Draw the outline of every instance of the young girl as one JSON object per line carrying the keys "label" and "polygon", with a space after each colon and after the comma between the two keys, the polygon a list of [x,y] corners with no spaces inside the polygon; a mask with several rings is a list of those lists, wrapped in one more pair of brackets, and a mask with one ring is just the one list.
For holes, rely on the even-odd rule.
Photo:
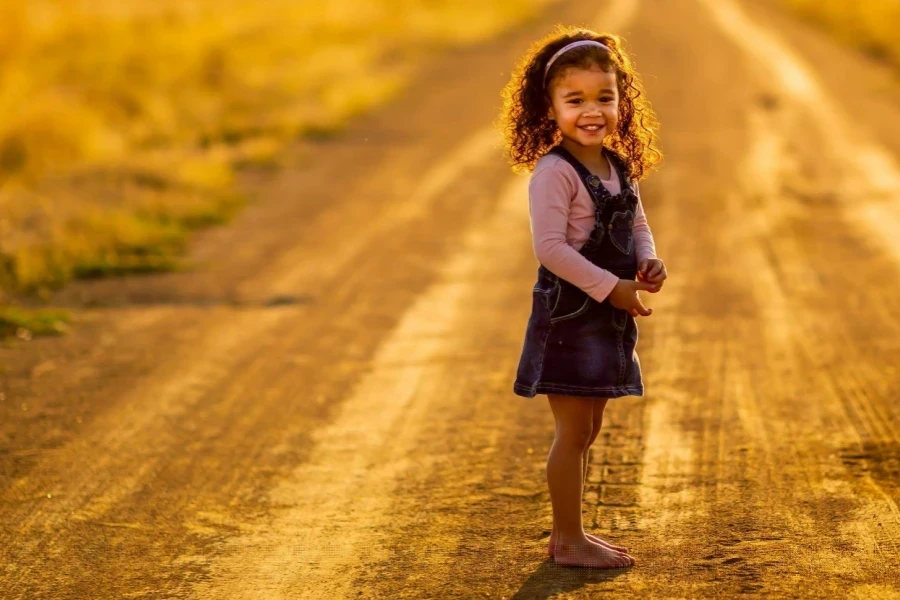
{"label": "young girl", "polygon": [[527,398],[546,393],[556,422],[555,438],[548,458],[547,471],[554,523],[547,549],[557,564],[601,568],[631,567],[635,562],[626,549],[583,532],[581,502],[589,461],[588,451],[599,432],[608,398],[644,394],[641,371],[635,348],[638,337],[636,317],[651,315],[638,296],[638,290],[657,293],[667,276],[663,261],[656,257],[653,238],[643,211],[637,184],[661,158],[656,135],[657,124],[638,77],[617,36],[578,28],[561,28],[531,47],[504,90],[504,109],[501,119],[508,155],[515,171],[531,171],[529,199],[534,252],[540,264],[513,392]]}

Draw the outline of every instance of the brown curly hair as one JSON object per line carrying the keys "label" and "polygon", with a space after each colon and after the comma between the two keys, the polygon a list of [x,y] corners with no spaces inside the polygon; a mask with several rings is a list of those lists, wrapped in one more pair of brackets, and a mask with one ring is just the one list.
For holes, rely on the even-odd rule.
{"label": "brown curly hair", "polygon": [[[516,173],[532,171],[538,159],[562,140],[561,133],[548,114],[551,104],[549,89],[554,79],[570,67],[588,68],[596,66],[610,73],[615,72],[619,96],[619,119],[616,131],[604,140],[604,147],[618,155],[628,167],[628,177],[635,181],[641,180],[649,169],[662,159],[657,133],[659,125],[645,94],[639,76],[623,48],[623,40],[614,34],[597,32],[580,27],[558,26],[554,31],[532,45],[517,65],[502,93],[503,107],[500,118],[495,124],[503,133],[505,154]],[[579,40],[595,40],[610,48],[611,53],[595,46],[581,46],[568,51],[555,60],[544,81],[544,72],[547,61],[560,49],[570,43]]]}

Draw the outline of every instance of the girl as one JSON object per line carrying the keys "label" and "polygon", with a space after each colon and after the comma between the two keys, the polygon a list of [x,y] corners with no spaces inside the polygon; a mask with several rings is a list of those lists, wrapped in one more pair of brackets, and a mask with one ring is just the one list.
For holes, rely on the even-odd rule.
{"label": "girl", "polygon": [[531,47],[504,90],[504,107],[500,122],[504,132],[506,151],[515,171],[530,171],[529,200],[534,253],[540,264],[514,388],[515,394],[529,398],[546,393],[556,422],[555,438],[548,458],[547,471],[554,523],[547,549],[557,564],[601,568],[631,567],[635,562],[625,548],[584,533],[581,516],[581,500],[589,462],[589,449],[599,432],[608,398],[644,394],[641,371],[635,348],[638,337],[635,317],[651,315],[638,296],[638,290],[657,293],[667,276],[663,261],[656,257],[652,235],[644,214],[637,183],[662,157],[657,144],[657,123],[638,78],[618,36],[579,28],[560,28]]}

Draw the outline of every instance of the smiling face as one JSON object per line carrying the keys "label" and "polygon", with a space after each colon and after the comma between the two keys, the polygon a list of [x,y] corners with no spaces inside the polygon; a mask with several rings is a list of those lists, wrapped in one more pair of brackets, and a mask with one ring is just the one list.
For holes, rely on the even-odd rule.
{"label": "smiling face", "polygon": [[593,66],[589,69],[570,67],[554,78],[550,86],[551,107],[549,113],[550,117],[555,121],[563,136],[563,143],[589,147],[601,147],[604,139],[615,132],[618,122],[619,93],[617,87],[615,73],[604,72],[599,66]]}

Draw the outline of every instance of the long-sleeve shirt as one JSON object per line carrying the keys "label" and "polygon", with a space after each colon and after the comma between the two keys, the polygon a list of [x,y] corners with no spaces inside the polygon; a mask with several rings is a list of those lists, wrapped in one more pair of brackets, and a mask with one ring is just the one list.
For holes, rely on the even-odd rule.
{"label": "long-sleeve shirt", "polygon": [[[534,252],[537,260],[553,273],[578,287],[598,302],[603,302],[620,279],[615,274],[592,263],[578,251],[586,242],[595,225],[595,212],[593,200],[574,168],[562,158],[554,154],[547,154],[538,160],[530,179],[529,188],[530,219]],[[634,243],[638,263],[644,258],[656,258],[656,252],[652,233],[645,216],[636,181],[634,187],[639,199],[633,221]],[[611,179],[601,179],[602,184],[613,196],[622,190],[614,164],[610,162]]]}

